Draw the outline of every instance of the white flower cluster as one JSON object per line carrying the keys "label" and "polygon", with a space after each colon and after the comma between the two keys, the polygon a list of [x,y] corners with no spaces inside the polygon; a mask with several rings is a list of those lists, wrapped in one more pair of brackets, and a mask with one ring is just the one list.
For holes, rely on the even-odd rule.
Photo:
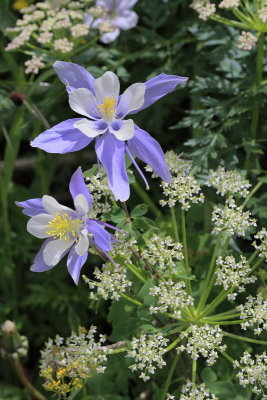
{"label": "white flower cluster", "polygon": [[190,175],[181,174],[173,178],[173,183],[162,182],[161,186],[163,189],[163,193],[169,200],[160,200],[160,205],[163,206],[167,205],[170,207],[174,207],[178,201],[180,203],[183,210],[187,211],[191,207],[191,203],[195,203],[204,202],[204,196],[202,192],[201,194],[201,189],[194,176]]}
{"label": "white flower cluster", "polygon": [[[260,395],[260,394],[264,395],[263,389],[267,387],[267,356],[265,352],[260,355],[256,355],[254,360],[246,350],[243,355],[239,361],[234,361],[233,365],[235,368],[239,368],[242,370],[236,375],[239,380],[240,384],[244,387],[248,385],[252,385],[252,392]],[[261,399],[266,400],[266,395]]]}
{"label": "white flower cluster", "polygon": [[120,265],[124,265],[122,263],[122,258],[126,262],[131,262],[131,256],[132,258],[134,252],[138,253],[139,249],[137,245],[137,241],[124,233],[118,232],[116,232],[114,236],[117,241],[117,242],[113,244],[113,247],[111,252],[109,253],[113,260],[116,260],[116,256],[120,258]]}
{"label": "white flower cluster", "polygon": [[263,23],[266,23],[267,21],[267,4],[265,1],[265,5],[264,3],[262,8],[258,10],[258,13],[257,13],[260,19]]}
{"label": "white flower cluster", "polygon": [[[169,169],[172,174],[180,174],[180,173],[184,174],[188,174],[192,166],[192,161],[188,160],[182,158],[180,154],[178,154],[171,150],[165,153],[165,159]],[[147,171],[152,173],[152,178],[157,178],[158,176],[154,171],[148,164],[145,168],[146,170]]]}
{"label": "white flower cluster", "polygon": [[238,38],[238,43],[237,47],[243,50],[251,51],[250,50],[256,45],[257,41],[258,40],[256,36],[250,32],[242,31],[240,36]]}
{"label": "white flower cluster", "polygon": [[90,299],[97,300],[101,297],[105,300],[109,298],[113,300],[119,300],[121,296],[120,293],[124,293],[132,284],[132,282],[128,280],[126,274],[127,270],[119,265],[114,266],[111,262],[102,266],[102,270],[95,268],[94,275],[97,281],[91,280],[84,276],[82,277],[88,285],[90,289],[95,289],[96,293],[90,292]]}
{"label": "white flower cluster", "polygon": [[256,325],[258,326],[254,330],[255,335],[259,335],[262,331],[267,329],[267,299],[264,299],[262,294],[260,293],[255,297],[249,296],[245,304],[237,306],[237,310],[241,312],[240,319],[249,319],[248,321],[244,321],[241,325],[241,328],[245,330],[249,327]]}
{"label": "white flower cluster", "polygon": [[218,357],[218,353],[217,348],[221,351],[225,351],[227,345],[222,345],[223,335],[221,328],[217,325],[213,326],[206,324],[202,326],[192,325],[185,331],[181,332],[181,338],[187,338],[187,344],[177,347],[177,352],[187,351],[191,356],[194,360],[198,359],[200,355],[207,359],[207,363],[209,366],[213,365],[216,361]]}
{"label": "white flower cluster", "polygon": [[231,197],[226,203],[224,207],[216,206],[213,211],[212,216],[212,220],[214,223],[213,234],[218,234],[224,230],[228,235],[232,236],[235,234],[238,236],[245,236],[246,231],[250,227],[256,226],[256,219],[250,218],[251,214],[250,211],[244,212],[241,207],[237,206],[234,200]]}
{"label": "white flower cluster", "polygon": [[[76,40],[82,38],[88,35],[90,27],[83,22],[85,18],[90,12],[90,5],[95,2],[91,0],[71,1],[64,0],[56,2],[38,2],[31,6],[21,10],[22,18],[17,20],[15,27],[6,29],[6,34],[13,38],[6,48],[7,51],[15,50],[29,44],[37,49],[35,56],[43,55],[46,53],[42,51],[42,47],[46,50],[58,52],[63,54],[71,52],[76,45],[79,45],[80,40]],[[28,72],[39,73],[39,68],[43,67],[41,59],[38,69],[36,60],[32,60],[28,66]],[[102,8],[102,14],[105,12]]]}
{"label": "white flower cluster", "polygon": [[170,280],[166,281],[167,282],[161,281],[158,286],[151,287],[149,294],[153,296],[157,297],[156,306],[150,306],[150,313],[153,314],[159,313],[163,313],[168,311],[172,313],[174,317],[178,319],[181,318],[182,314],[181,309],[187,309],[189,306],[194,304],[194,300],[184,289],[186,285],[183,281],[176,283]]}
{"label": "white flower cluster", "polygon": [[218,399],[215,395],[211,394],[207,388],[206,389],[205,384],[196,384],[188,380],[186,384],[184,386],[183,384],[180,400],[218,400]]}
{"label": "white flower cluster", "polygon": [[181,243],[174,243],[170,237],[161,238],[161,237],[154,234],[153,236],[149,238],[149,245],[145,249],[141,251],[141,255],[142,259],[146,261],[153,267],[155,267],[155,271],[159,274],[163,274],[167,271],[173,274],[177,274],[177,262],[183,260],[184,256],[182,251],[183,247]]}
{"label": "white flower cluster", "polygon": [[100,167],[98,170],[97,174],[94,174],[88,178],[86,178],[86,184],[88,189],[93,197],[94,200],[92,208],[90,211],[90,216],[95,217],[99,216],[111,211],[111,203],[115,201],[115,198],[110,189],[108,183],[106,174],[104,168]]}
{"label": "white flower cluster", "polygon": [[213,4],[208,0],[193,0],[193,1],[190,6],[192,8],[199,14],[199,18],[205,21],[212,15],[216,12],[216,6]]}
{"label": "white flower cluster", "polygon": [[240,0],[223,0],[219,5],[220,8],[224,8],[226,9],[231,8],[235,8],[239,7],[240,3]]}
{"label": "white flower cluster", "polygon": [[50,339],[46,344],[45,348],[41,353],[41,357],[40,374],[45,380],[44,386],[46,390],[57,392],[59,394],[65,394],[74,389],[82,387],[81,381],[91,376],[93,372],[103,373],[106,367],[103,365],[107,360],[107,354],[111,351],[101,344],[106,340],[105,335],[100,335],[100,339],[97,343],[94,338],[96,331],[96,326],[91,326],[88,332],[83,328],[80,328],[78,334],[73,334],[65,340],[57,335],[55,340]]}
{"label": "white flower cluster", "polygon": [[134,337],[131,342],[131,349],[127,353],[126,357],[130,357],[134,359],[136,363],[128,367],[133,371],[142,371],[139,377],[145,381],[150,379],[149,375],[154,374],[157,367],[161,368],[167,364],[163,359],[163,356],[165,352],[165,348],[169,340],[163,337],[161,334],[157,333],[158,334],[150,335],[142,334],[139,339]]}
{"label": "white flower cluster", "polygon": [[256,248],[254,249],[260,250],[259,255],[260,257],[264,257],[266,261],[267,259],[267,230],[266,228],[262,228],[254,237],[254,238],[259,240],[260,242],[258,245],[256,241],[255,241],[251,244]]}
{"label": "white flower cluster", "polygon": [[216,193],[223,196],[229,192],[232,196],[236,193],[243,197],[247,196],[249,192],[249,188],[251,185],[248,180],[244,180],[240,173],[236,170],[226,171],[224,167],[219,166],[217,170],[210,170],[207,185],[213,187],[217,189]]}
{"label": "white flower cluster", "polygon": [[[254,276],[248,276],[251,270],[251,269],[245,257],[241,255],[241,259],[238,263],[233,256],[228,256],[223,259],[220,255],[216,261],[217,267],[215,285],[223,285],[224,290],[235,289],[240,293],[245,291],[245,284],[253,283],[258,279]],[[234,300],[238,293],[231,293],[227,296],[229,300]]]}
{"label": "white flower cluster", "polygon": [[27,74],[33,73],[34,74],[38,74],[39,70],[45,66],[45,65],[43,62],[43,57],[41,56],[39,57],[34,55],[33,57],[25,62],[26,69],[25,72]]}

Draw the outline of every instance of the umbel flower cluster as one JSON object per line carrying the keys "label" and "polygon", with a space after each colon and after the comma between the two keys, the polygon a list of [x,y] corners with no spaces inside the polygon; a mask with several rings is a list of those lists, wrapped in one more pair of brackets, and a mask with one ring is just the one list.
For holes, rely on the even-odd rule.
{"label": "umbel flower cluster", "polygon": [[[240,370],[236,375],[239,380],[240,384],[245,387],[248,385],[252,385],[252,392],[258,394],[262,394],[263,392],[263,388],[267,388],[267,356],[265,352],[262,354],[256,354],[255,359],[246,351],[243,355],[239,361],[234,361],[234,368],[239,368]],[[262,400],[266,400],[266,396],[263,395]]]}
{"label": "umbel flower cluster", "polygon": [[22,18],[17,20],[15,27],[10,27],[6,29],[6,35],[12,38],[11,42],[7,45],[6,50],[10,51],[15,50],[25,50],[26,54],[32,53],[32,58],[25,62],[26,70],[26,74],[32,73],[37,75],[41,68],[45,67],[46,60],[66,54],[73,54],[88,46],[93,37],[95,42],[99,36],[102,42],[108,43],[116,39],[120,33],[120,29],[127,30],[132,28],[137,24],[138,18],[137,14],[131,9],[137,1],[131,1],[129,5],[126,0],[81,0],[77,1],[61,0],[46,0],[21,9]]}
{"label": "umbel flower cluster", "polygon": [[41,355],[40,375],[45,379],[44,388],[49,391],[52,391],[60,395],[65,395],[75,389],[83,387],[82,381],[86,378],[90,377],[94,372],[101,373],[105,371],[105,364],[109,350],[103,344],[106,340],[104,336],[100,335],[99,343],[95,341],[96,326],[91,326],[88,332],[83,328],[79,328],[79,334],[73,333],[66,341],[61,337],[57,336],[55,340],[50,339],[46,344],[46,346]]}
{"label": "umbel flower cluster", "polygon": [[[208,389],[205,386],[205,384],[196,385],[196,384],[188,380],[186,384],[182,387],[181,395],[179,399],[180,400],[218,400],[218,399],[215,395],[210,393]],[[175,396],[168,394],[166,400],[176,400]]]}

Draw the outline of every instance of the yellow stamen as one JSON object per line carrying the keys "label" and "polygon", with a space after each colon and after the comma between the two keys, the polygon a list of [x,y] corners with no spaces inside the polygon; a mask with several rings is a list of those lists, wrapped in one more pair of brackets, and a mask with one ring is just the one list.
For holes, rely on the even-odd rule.
{"label": "yellow stamen", "polygon": [[71,238],[77,238],[81,229],[81,227],[82,221],[78,219],[75,219],[70,216],[66,213],[62,215],[57,215],[55,218],[50,221],[46,227],[47,228],[47,232],[46,233],[50,236],[54,237],[54,239],[62,239],[67,241]]}
{"label": "yellow stamen", "polygon": [[112,97],[105,96],[104,98],[104,102],[97,107],[105,120],[107,121],[111,121],[114,117],[115,111],[116,102],[116,98]]}

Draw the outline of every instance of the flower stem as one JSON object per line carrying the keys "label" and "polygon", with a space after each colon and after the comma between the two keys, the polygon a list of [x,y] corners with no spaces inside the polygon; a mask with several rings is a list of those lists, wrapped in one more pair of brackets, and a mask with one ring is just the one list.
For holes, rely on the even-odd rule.
{"label": "flower stem", "polygon": [[192,364],[192,382],[195,383],[196,383],[196,379],[197,365],[197,360],[193,359]]}
{"label": "flower stem", "polygon": [[37,400],[46,400],[46,399],[30,382],[28,378],[25,370],[19,359],[14,359],[13,362],[14,367],[22,383],[28,391],[33,398]]}
{"label": "flower stem", "polygon": [[224,335],[232,338],[235,339],[247,342],[252,343],[263,345],[267,345],[267,341],[256,340],[254,339],[249,338],[242,336],[237,335],[227,332],[223,331],[223,333]]}
{"label": "flower stem", "polygon": [[176,347],[176,346],[182,339],[183,338],[179,337],[173,342],[165,349],[165,353],[166,353]]}
{"label": "flower stem", "polygon": [[156,206],[151,199],[151,198],[147,193],[136,180],[133,184],[132,182],[132,186],[141,199],[148,205],[155,216],[156,217],[161,217],[162,215],[161,211]]}
{"label": "flower stem", "polygon": [[146,279],[142,276],[138,270],[134,265],[127,263],[126,265],[129,270],[141,281],[144,283],[146,283]]}
{"label": "flower stem", "polygon": [[[189,263],[188,250],[187,244],[186,225],[185,211],[182,208],[181,210],[181,214],[182,230],[183,246],[184,254],[184,258],[185,268],[187,273],[190,274],[191,271]],[[191,292],[191,284],[190,280],[187,279],[186,281],[186,285],[189,292],[190,294]]]}
{"label": "flower stem", "polygon": [[241,206],[242,210],[244,208],[250,199],[258,190],[263,184],[263,182],[258,182],[255,186],[250,192],[246,198]]}
{"label": "flower stem", "polygon": [[222,351],[221,351],[218,349],[223,356],[232,364],[233,364],[234,360],[233,358],[226,353]]}
{"label": "flower stem", "polygon": [[181,241],[179,239],[179,233],[178,229],[177,220],[175,212],[175,208],[173,207],[171,207],[171,213],[173,228],[175,240],[177,242]]}
{"label": "flower stem", "polygon": [[164,400],[166,397],[167,393],[168,393],[171,382],[173,375],[178,363],[180,356],[180,354],[176,354],[176,355],[173,361],[170,369],[168,373],[167,379],[165,383],[163,391],[163,396],[162,394],[161,400]]}
{"label": "flower stem", "polygon": [[130,302],[138,306],[144,306],[143,303],[140,302],[128,296],[121,292],[118,292],[120,296],[124,298]]}
{"label": "flower stem", "polygon": [[[255,79],[256,89],[260,86],[262,78],[263,65],[264,45],[264,33],[261,32],[259,36],[257,50],[257,55],[256,72]],[[252,136],[253,139],[256,139],[258,127],[259,119],[260,107],[260,103],[258,100],[254,99],[253,103],[252,114],[251,126]]]}

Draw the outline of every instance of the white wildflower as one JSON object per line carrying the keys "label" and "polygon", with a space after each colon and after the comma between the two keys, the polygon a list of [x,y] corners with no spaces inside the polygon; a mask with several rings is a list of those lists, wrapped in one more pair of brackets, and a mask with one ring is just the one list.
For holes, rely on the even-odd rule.
{"label": "white wildflower", "polygon": [[34,55],[32,58],[32,59],[26,61],[25,64],[26,68],[25,73],[28,74],[32,73],[34,74],[38,74],[40,69],[44,67],[45,65],[43,62],[43,57],[41,56],[39,57]]}
{"label": "white wildflower", "polygon": [[143,334],[138,338],[133,338],[131,342],[131,349],[127,351],[126,357],[130,357],[134,359],[136,363],[128,367],[133,371],[141,371],[139,377],[145,381],[150,380],[150,375],[154,374],[157,367],[161,368],[166,365],[166,363],[163,358],[165,352],[165,348],[169,340],[163,337],[161,334],[157,333],[158,334],[150,335]]}
{"label": "white wildflower", "polygon": [[111,262],[103,265],[101,271],[99,268],[95,268],[94,275],[97,281],[90,280],[85,276],[82,277],[88,285],[90,289],[95,289],[96,293],[90,292],[90,299],[97,300],[102,297],[105,301],[109,298],[113,300],[119,300],[122,292],[123,294],[133,283],[127,279],[127,270],[119,265],[114,266]]}
{"label": "white wildflower", "polygon": [[223,336],[223,332],[219,326],[211,326],[207,324],[202,326],[192,325],[185,331],[181,332],[181,338],[187,338],[187,344],[177,347],[177,352],[187,351],[187,353],[191,355],[192,359],[197,360],[201,354],[206,359],[207,365],[213,365],[216,361],[218,357],[218,353],[217,348],[221,351],[225,351],[227,345],[222,345]]}
{"label": "white wildflower", "polygon": [[[255,282],[257,278],[254,276],[248,276],[251,271],[251,269],[247,262],[246,258],[243,255],[238,263],[233,256],[228,256],[223,259],[220,255],[216,262],[217,265],[215,285],[222,285],[225,291],[232,290],[230,291],[236,290],[240,293],[245,291],[245,285]],[[229,300],[234,300],[238,294],[234,293],[231,293],[227,295]]]}
{"label": "white wildflower", "polygon": [[231,8],[235,8],[239,7],[240,3],[240,0],[223,0],[219,5],[220,8],[224,8],[226,9]]}
{"label": "white wildflower", "polygon": [[157,274],[164,273],[168,271],[173,274],[177,274],[177,263],[184,259],[183,252],[183,245],[180,243],[174,243],[172,239],[168,237],[163,238],[155,234],[149,238],[149,244],[145,249],[141,251],[141,255],[142,259],[148,262],[154,269]]}
{"label": "white wildflower", "polygon": [[245,304],[244,305],[240,305],[236,307],[238,311],[242,314],[240,315],[240,319],[247,320],[241,323],[241,328],[245,330],[249,327],[256,325],[254,332],[258,336],[262,331],[267,329],[267,299],[264,299],[262,293],[258,293],[256,297],[249,296]]}
{"label": "white wildflower", "polygon": [[191,4],[190,6],[199,14],[199,18],[205,21],[212,15],[216,12],[216,6],[213,4],[208,0],[194,0]]}
{"label": "white wildflower", "polygon": [[258,16],[263,23],[265,24],[267,21],[267,4],[264,4],[262,8],[258,10],[257,15],[258,13]]}
{"label": "white wildflower", "polygon": [[231,198],[226,202],[225,207],[215,206],[212,215],[212,219],[214,226],[212,233],[216,235],[223,231],[227,233],[227,235],[232,236],[235,234],[238,236],[244,236],[249,227],[256,227],[256,219],[250,218],[251,214],[250,211],[244,212],[241,207],[237,206],[234,200]]}
{"label": "white wildflower", "polygon": [[202,192],[201,194],[201,189],[194,176],[190,175],[185,175],[181,174],[173,178],[173,183],[162,182],[161,186],[163,189],[163,194],[169,199],[165,200],[160,200],[160,204],[163,206],[167,205],[170,207],[174,207],[178,201],[181,205],[182,209],[186,211],[191,207],[191,203],[195,203],[204,202],[204,196]]}
{"label": "white wildflower", "polygon": [[179,400],[218,400],[218,399],[215,395],[211,394],[207,388],[206,389],[205,384],[196,384],[188,380],[186,384],[182,386],[182,392]]}
{"label": "white wildflower", "polygon": [[166,281],[161,281],[158,286],[150,288],[149,294],[156,297],[156,305],[149,308],[151,314],[162,313],[167,312],[167,311],[172,313],[174,317],[178,319],[181,318],[183,309],[188,309],[189,306],[194,304],[194,300],[187,292],[184,288],[187,287],[183,281],[176,283],[170,280]]}
{"label": "white wildflower", "polygon": [[53,36],[52,32],[46,31],[41,33],[40,34],[37,40],[38,42],[43,44],[47,43],[51,43]]}
{"label": "white wildflower", "polygon": [[77,24],[71,27],[71,32],[73,37],[79,37],[86,36],[88,34],[89,30],[89,26],[88,26],[84,24]]}
{"label": "white wildflower", "polygon": [[223,167],[219,166],[217,170],[210,170],[207,185],[213,187],[217,189],[216,193],[223,196],[228,193],[232,195],[236,194],[236,193],[243,197],[247,196],[249,192],[249,188],[251,185],[248,180],[243,179],[243,178],[239,172],[235,170],[230,171],[226,171]]}
{"label": "white wildflower", "polygon": [[253,34],[250,32],[242,31],[241,34],[238,39],[238,43],[237,47],[243,50],[251,51],[250,50],[256,45],[257,41],[257,37]]}
{"label": "white wildflower", "polygon": [[[183,159],[180,154],[178,154],[171,150],[165,153],[165,159],[168,167],[172,175],[173,174],[180,174],[180,173],[184,174],[188,174],[190,170],[192,167],[192,161],[190,160]],[[154,170],[148,165],[146,167],[145,165],[145,170],[152,173],[152,178],[158,178],[158,176]]]}
{"label": "white wildflower", "polygon": [[266,228],[262,228],[254,237],[254,238],[259,240],[260,241],[259,245],[255,240],[252,244],[255,248],[256,249],[260,251],[259,254],[260,257],[264,257],[267,262],[267,230]]}
{"label": "white wildflower", "polygon": [[66,53],[70,52],[73,48],[73,43],[68,40],[69,39],[64,38],[62,39],[58,39],[54,41],[54,46],[55,50],[56,50],[62,53]]}
{"label": "white wildflower", "polygon": [[[239,368],[241,370],[236,375],[239,380],[240,385],[244,387],[248,385],[252,385],[252,392],[259,395],[264,395],[263,389],[267,387],[267,357],[266,353],[256,355],[254,360],[250,354],[246,351],[243,355],[239,361],[235,361],[233,364],[235,368]],[[266,398],[265,395],[262,400]]]}

